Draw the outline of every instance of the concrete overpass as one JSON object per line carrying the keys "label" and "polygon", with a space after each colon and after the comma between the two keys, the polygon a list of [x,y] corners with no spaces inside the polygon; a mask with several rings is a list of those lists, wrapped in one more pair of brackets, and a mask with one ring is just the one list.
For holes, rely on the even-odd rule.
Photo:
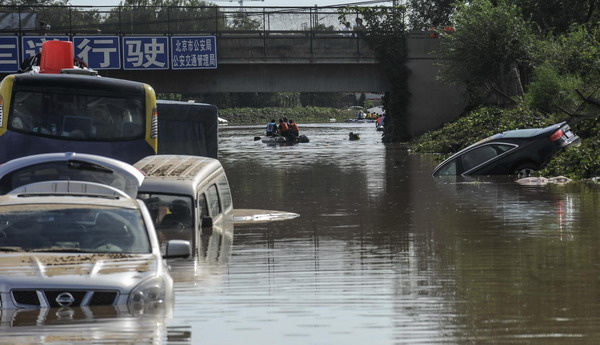
{"label": "concrete overpass", "polygon": [[[214,69],[162,70],[101,70],[100,75],[146,82],[160,93],[259,92],[382,92],[388,89],[385,76],[365,40],[339,29],[339,12],[337,8],[293,7],[264,8],[258,7],[233,8],[209,6],[190,7],[178,6],[119,6],[115,7],[39,6],[7,6],[4,10],[19,22],[17,26],[0,29],[0,33],[22,37],[29,35],[46,35],[45,27],[37,27],[37,22],[53,23],[51,34],[62,34],[72,38],[81,35],[114,35],[122,37],[157,35],[167,37],[175,35],[210,35],[216,37],[218,67]],[[436,78],[439,68],[435,51],[440,41],[421,32],[407,34],[408,55],[407,66],[411,72],[408,80],[410,94],[408,130],[411,135],[417,135],[454,119],[461,113],[467,103],[462,88],[443,84]],[[240,18],[256,26],[253,30],[245,30],[235,25]],[[36,20],[28,21],[27,16],[35,16]],[[350,16],[358,18],[360,13]]]}
{"label": "concrete overpass", "polygon": [[[385,77],[371,50],[362,38],[337,34],[292,32],[220,34],[217,39],[218,47],[218,68],[213,70],[157,71],[138,71],[112,70],[100,72],[105,76],[142,81],[152,85],[159,93],[264,92],[382,92],[388,89]],[[430,39],[426,33],[410,33],[407,40],[408,52],[407,66],[412,72],[409,78],[410,99],[408,124],[411,135],[417,135],[440,126],[449,121],[456,119],[467,104],[461,87],[445,85],[436,78],[439,68],[435,51],[439,44],[439,39]]]}

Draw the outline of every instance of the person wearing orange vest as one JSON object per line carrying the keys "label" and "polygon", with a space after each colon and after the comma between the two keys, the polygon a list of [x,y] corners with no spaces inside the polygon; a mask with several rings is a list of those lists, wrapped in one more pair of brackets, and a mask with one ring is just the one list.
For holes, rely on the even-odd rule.
{"label": "person wearing orange vest", "polygon": [[287,137],[289,129],[289,126],[287,122],[280,118],[279,121],[279,134],[282,136]]}
{"label": "person wearing orange vest", "polygon": [[295,122],[291,119],[289,120],[290,128],[290,137],[292,140],[296,140],[298,138],[299,134],[299,128]]}

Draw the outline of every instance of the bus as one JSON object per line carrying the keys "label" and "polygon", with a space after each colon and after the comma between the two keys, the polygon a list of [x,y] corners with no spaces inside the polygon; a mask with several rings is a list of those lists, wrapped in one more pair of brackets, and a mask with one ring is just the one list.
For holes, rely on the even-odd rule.
{"label": "bus", "polygon": [[52,47],[47,48],[48,43],[56,44],[71,43],[59,41],[46,41],[44,45],[39,72],[12,74],[5,77],[0,84],[0,164],[12,159],[35,154],[57,152],[76,152],[100,155],[120,160],[132,164],[147,156],[156,154],[158,147],[157,135],[158,128],[156,95],[152,87],[144,83],[98,76],[94,71],[73,68],[72,45],[68,45],[71,64],[63,68],[49,72],[44,70],[44,54],[51,55],[53,51]]}

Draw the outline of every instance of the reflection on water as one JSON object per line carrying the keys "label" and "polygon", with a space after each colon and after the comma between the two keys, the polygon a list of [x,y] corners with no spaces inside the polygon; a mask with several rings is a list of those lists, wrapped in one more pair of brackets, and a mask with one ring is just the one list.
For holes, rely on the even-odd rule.
{"label": "reflection on water", "polygon": [[[277,222],[251,222],[236,225],[234,237],[221,236],[219,231],[203,237],[203,250],[197,260],[172,261],[176,285],[176,303],[173,315],[155,324],[164,331],[155,337],[158,343],[223,344],[549,344],[597,344],[600,340],[600,299],[597,294],[600,274],[600,227],[598,186],[584,183],[525,187],[505,178],[491,178],[435,180],[429,175],[436,164],[434,156],[412,155],[401,145],[382,145],[379,133],[369,124],[299,125],[311,142],[292,146],[271,147],[253,139],[263,128],[221,128],[220,133],[220,156],[230,181],[236,209],[277,210],[298,213],[300,217]],[[151,337],[145,318],[124,318],[125,322],[140,323],[138,331],[117,328],[109,322],[76,326],[102,335],[106,344],[144,333]],[[348,141],[348,132],[360,133],[360,141]],[[42,329],[71,334],[61,328],[46,326]],[[43,334],[32,326],[27,334]]]}

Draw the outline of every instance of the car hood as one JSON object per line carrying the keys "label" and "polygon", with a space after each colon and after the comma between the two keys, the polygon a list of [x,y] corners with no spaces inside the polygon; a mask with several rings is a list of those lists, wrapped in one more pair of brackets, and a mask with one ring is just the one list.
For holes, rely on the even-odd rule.
{"label": "car hood", "polygon": [[160,270],[158,258],[152,254],[122,254],[118,253],[102,254],[11,253],[3,255],[0,261],[0,291],[4,292],[16,288],[75,288],[112,289],[127,292],[142,281],[154,275]]}

